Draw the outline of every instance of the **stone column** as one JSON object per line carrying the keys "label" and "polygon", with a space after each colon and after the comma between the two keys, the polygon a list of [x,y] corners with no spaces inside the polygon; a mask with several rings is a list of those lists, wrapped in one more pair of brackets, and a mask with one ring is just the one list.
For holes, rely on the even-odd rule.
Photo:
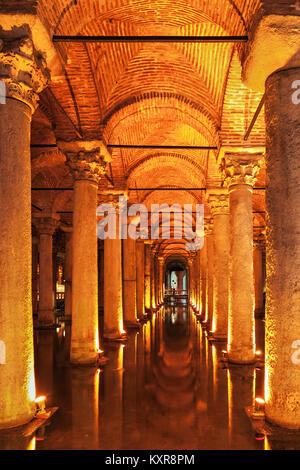
{"label": "stone column", "polygon": [[119,205],[119,194],[110,194],[105,196],[101,196],[101,201],[113,205],[116,213],[116,229],[115,238],[106,238],[104,241],[104,336],[107,340],[118,341],[122,339],[126,339],[126,334],[124,330],[123,306],[122,265],[122,240],[119,231],[119,217],[122,209]]}
{"label": "stone column", "polygon": [[213,219],[211,218],[209,223],[207,226],[206,236],[207,254],[207,303],[206,314],[204,322],[209,332],[212,328],[213,311],[214,299],[213,295],[214,289],[214,268],[215,264],[214,259],[214,253],[213,230]]}
{"label": "stone column", "polygon": [[70,319],[72,315],[72,272],[73,250],[73,242],[72,227],[62,226],[63,231],[64,229],[66,242],[65,247],[65,262],[64,271],[65,287],[64,300],[65,318]]}
{"label": "stone column", "polygon": [[[207,299],[207,245],[206,236],[204,239],[204,244],[200,252],[200,269],[201,291],[201,308],[200,315],[201,313],[201,318],[203,321],[206,317]],[[205,226],[205,230],[206,232],[206,228]]]}
{"label": "stone column", "polygon": [[255,317],[260,318],[264,317],[264,285],[265,281],[264,268],[264,261],[265,241],[264,236],[261,232],[254,229],[254,249],[253,254],[254,276],[255,298]]}
{"label": "stone column", "polygon": [[214,305],[213,310],[212,333],[214,339],[219,340],[226,340],[228,331],[228,294],[229,272],[229,215],[228,196],[224,189],[210,191],[208,201],[214,220],[213,228],[214,250],[214,260],[215,264],[214,271]]}
{"label": "stone column", "polygon": [[31,281],[32,270],[31,207],[31,178],[30,145],[31,116],[37,105],[38,94],[46,85],[49,75],[42,61],[37,55],[32,42],[29,38],[13,40],[12,34],[9,41],[0,41],[0,79],[6,88],[6,104],[0,104],[0,211],[1,215],[0,232],[0,340],[4,352],[0,369],[0,428],[8,428],[24,424],[34,416],[35,408],[35,393]]}
{"label": "stone column", "polygon": [[53,234],[58,224],[59,217],[55,214],[44,214],[41,212],[35,219],[35,224],[40,236],[40,244],[39,242],[40,249],[39,264],[40,268],[39,279],[39,297],[38,320],[38,326],[42,328],[52,327],[54,324],[54,315],[55,295],[53,275]]}
{"label": "stone column", "polygon": [[98,184],[105,171],[107,163],[110,159],[110,155],[102,142],[98,141],[75,141],[73,142],[59,142],[60,147],[67,157],[67,163],[73,173],[74,181],[73,236],[72,298],[72,322],[70,359],[73,364],[93,364],[97,361],[99,345],[98,318],[98,278],[97,255],[97,236],[96,229],[97,219],[96,215]]}
{"label": "stone column", "polygon": [[269,420],[279,425],[294,429],[300,428],[300,317],[299,313],[300,297],[299,283],[300,261],[300,246],[299,242],[300,224],[300,195],[299,190],[300,178],[299,161],[300,145],[299,120],[299,105],[294,104],[291,97],[293,90],[292,86],[300,78],[300,67],[275,73],[266,80],[266,129],[267,133],[266,170],[267,177],[266,200],[267,247],[266,252],[267,275],[266,308],[266,344],[265,385],[266,415]]}
{"label": "stone column", "polygon": [[38,273],[38,269],[39,247],[38,246],[39,242],[38,237],[33,237],[32,240],[32,305],[33,313],[34,315],[38,313],[38,283],[39,277]]}
{"label": "stone column", "polygon": [[299,34],[300,20],[298,8],[299,3],[268,2],[269,6],[260,20],[255,23],[243,65],[243,76],[246,84],[251,88],[265,93],[266,151],[266,305],[265,396],[266,403],[265,410],[267,419],[278,425],[295,429],[300,428],[300,366],[299,355],[300,317],[299,313],[300,295],[299,285],[300,253],[299,235],[300,231],[299,154],[300,150],[299,116],[299,81],[300,73]]}
{"label": "stone column", "polygon": [[139,325],[137,318],[137,300],[136,296],[137,286],[136,277],[137,273],[136,258],[136,242],[133,238],[128,237],[128,238],[123,240],[123,285],[124,313],[124,317],[125,325],[129,327],[134,327]]}
{"label": "stone column", "polygon": [[162,304],[163,302],[163,292],[164,278],[163,280],[164,274],[164,258],[163,256],[159,256],[158,259],[158,296],[159,304]]}
{"label": "stone column", "polygon": [[145,259],[144,254],[144,240],[136,240],[136,278],[137,294],[136,292],[137,298],[137,314],[139,319],[143,319],[145,312],[145,304],[144,285],[145,267],[144,263]]}
{"label": "stone column", "polygon": [[155,280],[155,253],[153,247],[151,247],[151,274],[150,278],[151,294],[151,309],[156,308],[156,304],[155,291],[156,287]]}
{"label": "stone column", "polygon": [[145,290],[145,310],[148,314],[149,313],[151,309],[151,278],[150,280],[151,274],[151,245],[150,243],[146,241],[145,244],[145,250],[144,254],[145,258],[145,272],[144,276]]}
{"label": "stone column", "polygon": [[230,301],[228,335],[228,358],[230,362],[241,363],[250,363],[255,361],[255,334],[254,301],[253,254],[253,227],[252,204],[252,188],[256,181],[256,176],[260,169],[261,154],[240,153],[236,154],[227,153],[222,163],[222,171],[225,184],[228,188],[229,196],[231,237],[230,262]]}

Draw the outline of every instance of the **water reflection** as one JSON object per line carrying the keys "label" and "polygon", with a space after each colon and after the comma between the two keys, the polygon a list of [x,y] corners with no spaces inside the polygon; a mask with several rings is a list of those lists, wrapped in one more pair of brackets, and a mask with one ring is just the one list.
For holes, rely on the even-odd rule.
{"label": "water reflection", "polygon": [[[263,368],[252,366],[232,366],[228,369],[221,360],[223,355],[224,344],[216,342],[211,344],[200,324],[184,305],[163,307],[139,331],[133,330],[128,332],[128,343],[105,343],[105,353],[109,360],[108,364],[102,369],[86,367],[73,367],[69,366],[70,326],[64,324],[54,332],[39,331],[35,340],[35,355],[38,394],[47,395],[47,404],[61,407],[55,416],[32,436],[16,436],[15,432],[0,434],[0,449],[7,449],[211,449],[250,449],[299,448],[299,444],[291,438],[287,441],[269,436],[256,436],[244,409],[251,404],[256,396],[263,396]],[[258,332],[259,347],[263,350],[263,334]],[[259,320],[258,331],[264,324]]]}

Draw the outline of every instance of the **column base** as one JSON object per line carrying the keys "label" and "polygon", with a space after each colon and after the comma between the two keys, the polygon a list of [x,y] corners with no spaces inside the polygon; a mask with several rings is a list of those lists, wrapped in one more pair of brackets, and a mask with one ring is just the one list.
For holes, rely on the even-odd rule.
{"label": "column base", "polygon": [[250,357],[246,359],[244,358],[232,356],[230,353],[228,353],[227,358],[227,360],[229,364],[242,365],[249,365],[256,364],[257,360],[257,358],[254,354],[254,358]]}
{"label": "column base", "polygon": [[0,422],[0,430],[19,428],[25,425],[31,421],[34,418],[36,410],[36,406],[34,402],[32,404],[32,410],[26,412],[16,416],[15,418],[8,421]]}
{"label": "column base", "polygon": [[227,340],[227,336],[223,334],[221,334],[214,332],[208,331],[208,337],[209,341],[222,342],[226,342]]}
{"label": "column base", "polygon": [[98,352],[93,348],[95,347],[89,348],[87,348],[86,345],[82,345],[84,346],[75,346],[71,347],[70,356],[70,361],[71,365],[86,366],[92,366],[97,365],[98,360],[99,356]]}
{"label": "column base", "polygon": [[104,341],[122,342],[128,340],[128,337],[126,333],[121,334],[118,332],[114,333],[114,332],[110,333],[105,333],[103,336]]}
{"label": "column base", "polygon": [[141,323],[138,321],[125,321],[125,327],[131,329],[140,329],[141,327]]}

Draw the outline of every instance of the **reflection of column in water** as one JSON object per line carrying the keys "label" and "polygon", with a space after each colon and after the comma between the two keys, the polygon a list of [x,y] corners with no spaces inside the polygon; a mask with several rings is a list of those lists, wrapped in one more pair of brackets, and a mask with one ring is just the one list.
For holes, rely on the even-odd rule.
{"label": "reflection of column in water", "polygon": [[123,419],[123,362],[124,344],[111,344],[105,353],[109,361],[103,372],[103,395],[100,402],[101,410],[101,421],[100,444],[100,449],[122,449]]}
{"label": "reflection of column in water", "polygon": [[222,352],[223,344],[217,342],[209,347],[208,352],[208,369],[207,392],[207,407],[209,420],[213,422],[215,426],[218,430],[221,448],[226,448],[227,435],[228,419],[227,385],[226,369],[224,369],[220,363],[220,360],[222,356]]}
{"label": "reflection of column in water", "polygon": [[136,444],[140,439],[140,433],[138,429],[137,412],[138,403],[137,394],[137,346],[138,336],[143,336],[135,331],[130,332],[129,340],[123,351],[124,355],[124,368],[123,391],[123,401],[124,405],[123,416],[123,430],[126,441],[126,447],[134,449]]}
{"label": "reflection of column in water", "polygon": [[[228,427],[230,444],[231,448],[242,448],[250,445],[247,438],[251,432],[251,423],[245,411],[245,408],[252,405],[254,401],[255,385],[255,367],[252,365],[248,366],[245,365],[241,366],[230,366],[227,373],[228,379]],[[245,439],[243,442],[243,435],[245,435]]]}
{"label": "reflection of column in water", "polygon": [[100,371],[94,368],[87,367],[83,368],[77,367],[71,368],[71,385],[72,407],[72,448],[81,450],[92,449],[97,449],[98,445],[99,427],[98,429],[99,401],[99,379]]}
{"label": "reflection of column in water", "polygon": [[47,397],[47,405],[54,404],[50,402],[53,391],[53,368],[54,346],[54,337],[55,333],[54,330],[40,330],[38,333],[37,356],[36,369],[37,385],[37,396],[44,395]]}

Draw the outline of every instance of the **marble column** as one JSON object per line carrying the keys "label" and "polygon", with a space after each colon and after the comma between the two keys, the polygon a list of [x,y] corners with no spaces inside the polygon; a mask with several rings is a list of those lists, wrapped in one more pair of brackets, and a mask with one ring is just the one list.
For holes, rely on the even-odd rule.
{"label": "marble column", "polygon": [[207,285],[206,283],[207,291],[207,297],[206,314],[204,322],[209,332],[212,328],[213,310],[214,300],[213,296],[214,288],[214,264],[215,266],[214,257],[214,253],[213,230],[213,219],[211,218],[209,223],[207,226],[206,236],[207,254]]}
{"label": "marble column", "polygon": [[229,195],[230,219],[230,301],[228,333],[228,358],[230,362],[241,363],[250,363],[255,361],[255,333],[254,300],[253,253],[253,227],[252,204],[252,192],[260,166],[262,154],[246,153],[227,153],[222,163],[222,171],[225,185],[228,187]]}
{"label": "marble column", "polygon": [[137,273],[136,260],[136,242],[133,238],[128,237],[128,238],[123,240],[123,289],[124,311],[124,317],[125,325],[129,327],[135,327],[139,325],[137,318],[137,303],[136,296],[137,286],[136,277]]}
{"label": "marble column", "polygon": [[153,247],[151,247],[151,255],[150,253],[151,259],[151,274],[150,278],[151,296],[151,309],[155,309],[156,307],[155,288],[156,290],[155,277],[155,253]]}
{"label": "marble column", "polygon": [[38,326],[43,328],[52,327],[55,322],[54,315],[55,297],[53,269],[53,234],[58,225],[59,217],[55,214],[44,214],[42,211],[35,219],[35,224],[39,233],[40,241],[39,245],[40,249],[39,264],[40,268],[39,277],[39,296],[38,319]]}
{"label": "marble column", "polygon": [[253,256],[254,276],[255,298],[255,317],[259,318],[263,318],[265,313],[264,308],[264,290],[265,278],[264,261],[265,241],[264,236],[261,232],[254,229],[254,247]]}
{"label": "marble column", "polygon": [[228,196],[225,189],[217,189],[209,192],[208,200],[213,218],[214,261],[214,292],[213,301],[214,299],[212,326],[212,334],[214,339],[219,340],[226,340],[228,332],[228,307],[229,261],[229,213]]}
{"label": "marble column", "polygon": [[119,217],[121,209],[119,205],[119,194],[110,194],[105,196],[101,195],[101,202],[105,202],[113,205],[116,213],[116,235],[114,239],[109,237],[104,240],[104,336],[107,340],[118,341],[122,339],[126,339],[126,333],[124,329],[123,304],[123,293],[122,258],[122,240],[119,231]]}
{"label": "marble column", "polygon": [[38,292],[39,276],[38,272],[39,258],[39,242],[38,237],[33,237],[32,240],[32,305],[33,313],[34,315],[38,313]]}
{"label": "marble column", "polygon": [[96,216],[98,184],[104,173],[110,156],[104,144],[99,141],[75,141],[71,142],[59,142],[59,146],[67,157],[67,164],[70,168],[74,178],[73,237],[72,289],[72,319],[71,342],[70,361],[74,364],[93,364],[97,361],[99,345],[98,316],[98,277],[97,254],[97,234],[96,230],[97,220]]}
{"label": "marble column", "polygon": [[65,286],[64,301],[64,305],[65,315],[66,319],[70,319],[72,315],[72,272],[73,250],[73,236],[72,231],[73,231],[72,227],[65,227],[66,226],[62,227],[63,231],[64,229],[66,242],[65,247],[65,261],[64,272]]}
{"label": "marble column", "polygon": [[136,294],[137,302],[137,314],[139,319],[143,319],[145,314],[145,295],[144,291],[145,267],[144,244],[144,240],[137,240],[136,243],[136,284],[137,290]]}
{"label": "marble column", "polygon": [[158,259],[158,296],[159,304],[162,304],[163,302],[164,274],[164,258],[163,256],[159,256]]}
{"label": "marble column", "polygon": [[7,428],[21,425],[31,420],[35,411],[35,389],[34,368],[31,278],[32,274],[31,201],[31,177],[30,144],[31,118],[37,106],[38,94],[46,86],[49,73],[44,67],[44,62],[38,61],[36,52],[32,42],[28,37],[14,40],[12,33],[9,41],[1,40],[0,61],[0,78],[6,89],[6,104],[0,104],[0,211],[1,215],[0,234],[0,340],[4,352],[1,356],[0,375],[0,428]]}
{"label": "marble column", "polygon": [[200,269],[201,291],[201,310],[200,312],[202,321],[203,319],[204,321],[206,317],[207,299],[207,247],[206,236],[204,239],[204,244],[201,250],[200,251]]}
{"label": "marble column", "polygon": [[300,177],[299,163],[300,143],[299,122],[299,106],[292,101],[293,86],[300,78],[300,68],[292,68],[274,73],[266,80],[266,130],[267,134],[266,165],[267,184],[266,191],[266,262],[267,266],[266,295],[266,318],[265,322],[266,332],[265,394],[267,419],[281,426],[293,429],[300,429],[300,317],[299,313],[300,297],[299,283],[300,261],[300,246],[299,242],[300,224],[300,195],[299,191]]}
{"label": "marble column", "polygon": [[146,241],[145,244],[145,250],[144,254],[145,258],[145,272],[144,276],[145,292],[145,311],[148,313],[151,309],[151,256],[151,245],[150,243]]}

